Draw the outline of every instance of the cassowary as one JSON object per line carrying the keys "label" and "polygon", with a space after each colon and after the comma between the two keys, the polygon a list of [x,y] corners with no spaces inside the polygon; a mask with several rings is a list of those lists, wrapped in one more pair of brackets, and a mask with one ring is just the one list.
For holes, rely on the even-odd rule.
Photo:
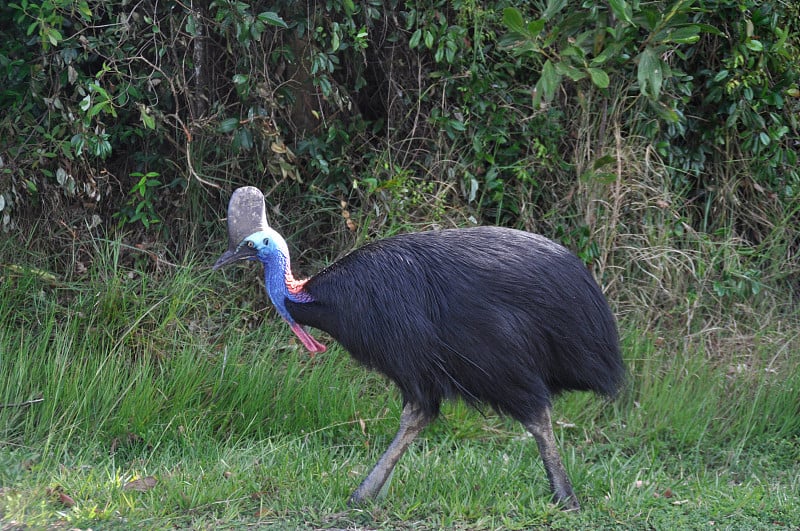
{"label": "cassowary", "polygon": [[620,386],[624,375],[615,320],[602,293],[583,263],[564,247],[540,235],[500,227],[480,227],[402,234],[363,246],[306,280],[293,278],[286,241],[267,224],[264,197],[256,187],[242,187],[233,192],[228,210],[229,249],[214,263],[214,269],[241,259],[262,261],[267,291],[275,308],[310,352],[322,352],[326,349],[302,327],[308,326],[327,332],[359,362],[386,375],[398,386],[404,403],[398,433],[376,465],[350,497],[351,505],[377,497],[402,454],[427,424],[436,418],[443,400],[460,397],[471,405],[485,404],[520,421],[535,438],[555,500],[569,510],[580,507],[563,466],[553,434],[550,414],[552,397],[566,390],[587,390],[612,397]]}

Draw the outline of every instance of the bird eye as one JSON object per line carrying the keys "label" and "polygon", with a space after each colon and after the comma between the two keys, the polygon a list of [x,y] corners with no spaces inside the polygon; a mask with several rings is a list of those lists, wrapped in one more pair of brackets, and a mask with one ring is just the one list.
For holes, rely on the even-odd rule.
{"label": "bird eye", "polygon": [[249,242],[248,240],[247,245],[249,248],[253,248],[254,246],[254,242],[250,241]]}

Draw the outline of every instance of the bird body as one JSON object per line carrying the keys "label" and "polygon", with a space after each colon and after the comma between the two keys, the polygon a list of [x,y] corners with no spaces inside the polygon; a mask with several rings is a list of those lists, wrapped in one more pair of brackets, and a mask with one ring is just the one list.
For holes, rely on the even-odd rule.
{"label": "bird body", "polygon": [[530,413],[531,408],[547,407],[550,397],[566,390],[590,390],[609,395],[614,393],[622,373],[614,321],[601,292],[580,260],[561,246],[539,235],[496,227],[478,227],[406,234],[375,242],[359,249],[307,280],[301,291],[307,295],[305,302],[286,298],[285,307],[296,322],[327,332],[363,364],[384,373],[399,386],[405,400],[420,404],[427,413],[436,414],[442,400],[460,396],[472,404],[483,402],[518,419]]}
{"label": "bird body", "polygon": [[[402,453],[421,430],[436,417],[443,400],[461,397],[472,405],[486,404],[522,422],[536,438],[555,497],[569,508],[579,507],[555,446],[550,419],[551,397],[568,390],[587,390],[613,397],[624,377],[615,320],[602,293],[583,263],[564,247],[540,235],[500,227],[480,227],[432,231],[400,235],[363,246],[303,282],[293,279],[287,245],[280,235],[265,222],[238,242],[233,242],[214,267],[239,259],[256,259],[264,263],[267,292],[275,307],[310,352],[321,352],[325,348],[302,328],[307,326],[327,332],[359,362],[386,375],[398,386],[405,404],[397,437],[376,466],[350,499],[355,502],[377,496]],[[228,214],[243,199],[235,194],[261,194],[251,187],[235,191]]]}

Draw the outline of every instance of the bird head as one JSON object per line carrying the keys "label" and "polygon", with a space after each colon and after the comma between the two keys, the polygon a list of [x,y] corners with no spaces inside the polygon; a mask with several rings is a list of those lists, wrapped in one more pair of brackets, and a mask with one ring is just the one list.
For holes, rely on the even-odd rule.
{"label": "bird head", "polygon": [[287,299],[296,302],[310,302],[314,300],[307,294],[302,295],[297,288],[303,285],[304,281],[295,281],[292,276],[287,245],[284,239],[268,225],[263,194],[256,187],[241,187],[234,191],[229,203],[227,223],[229,242],[228,248],[212,266],[215,270],[225,265],[241,260],[259,260],[264,264],[265,282],[268,295],[279,313],[289,324],[294,332],[308,350],[313,353],[326,351],[326,347],[317,341],[293,319],[286,306]]}
{"label": "bird head", "polygon": [[281,262],[284,268],[288,259],[288,249],[285,240],[274,229],[265,227],[260,230],[244,238],[238,246],[234,254],[238,254],[243,259],[257,259],[266,265],[271,265],[277,262]]}
{"label": "bird head", "polygon": [[264,200],[264,196],[258,188],[250,186],[237,188],[231,197],[228,207],[227,223],[229,244],[227,249],[213,265],[215,270],[221,267],[240,260],[253,260],[258,258],[259,248],[263,246],[265,236],[260,238],[252,238],[259,233],[269,231],[274,232],[268,225]]}

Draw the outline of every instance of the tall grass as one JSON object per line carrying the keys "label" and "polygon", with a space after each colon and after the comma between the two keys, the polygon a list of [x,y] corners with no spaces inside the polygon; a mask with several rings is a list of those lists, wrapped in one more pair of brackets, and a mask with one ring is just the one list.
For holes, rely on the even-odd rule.
{"label": "tall grass", "polygon": [[[2,349],[2,403],[19,403],[39,396],[45,400],[29,407],[2,409],[4,439],[68,441],[92,434],[116,437],[130,433],[142,434],[154,426],[170,426],[180,418],[203,417],[207,430],[221,434],[265,436],[269,432],[286,431],[352,420],[356,405],[370,388],[352,387],[337,367],[349,365],[339,350],[313,359],[300,352],[279,323],[264,323],[262,313],[268,313],[257,283],[246,292],[256,301],[236,309],[243,295],[223,284],[208,282],[208,274],[192,263],[162,273],[157,281],[145,274],[122,267],[115,259],[120,244],[110,242],[100,253],[88,278],[72,283],[40,281],[41,270],[19,266],[8,270],[0,287],[0,311],[5,318],[0,337]],[[338,396],[337,407],[331,407],[327,396]],[[375,378],[366,380],[379,390],[383,385]]]}
{"label": "tall grass", "polygon": [[[564,516],[550,505],[547,485],[532,442],[518,425],[484,410],[483,416],[458,403],[446,405],[441,420],[430,427],[399,465],[388,500],[366,512],[343,512],[343,501],[388,444],[399,416],[398,395],[382,378],[357,367],[339,347],[312,358],[304,352],[268,306],[253,267],[212,275],[193,260],[148,271],[122,264],[120,242],[106,241],[96,246],[93,266],[65,281],[43,268],[40,260],[6,244],[0,259],[0,492],[0,518],[36,525],[62,520],[85,527],[131,520],[144,525],[209,525],[257,520],[287,527],[351,526],[490,528],[613,526],[619,515],[645,526],[700,524],[696,518],[714,519],[728,511],[755,528],[770,522],[800,525],[796,499],[800,426],[800,344],[794,315],[775,311],[769,323],[739,319],[736,331],[715,332],[662,319],[652,323],[651,311],[626,311],[620,322],[630,381],[619,399],[611,404],[585,394],[569,394],[556,401],[554,418],[568,468],[585,507],[583,515]],[[151,492],[133,493],[121,488],[128,480],[154,474],[160,482]],[[77,501],[65,514],[52,489],[61,489]],[[674,510],[673,501],[690,504],[694,512]]]}

